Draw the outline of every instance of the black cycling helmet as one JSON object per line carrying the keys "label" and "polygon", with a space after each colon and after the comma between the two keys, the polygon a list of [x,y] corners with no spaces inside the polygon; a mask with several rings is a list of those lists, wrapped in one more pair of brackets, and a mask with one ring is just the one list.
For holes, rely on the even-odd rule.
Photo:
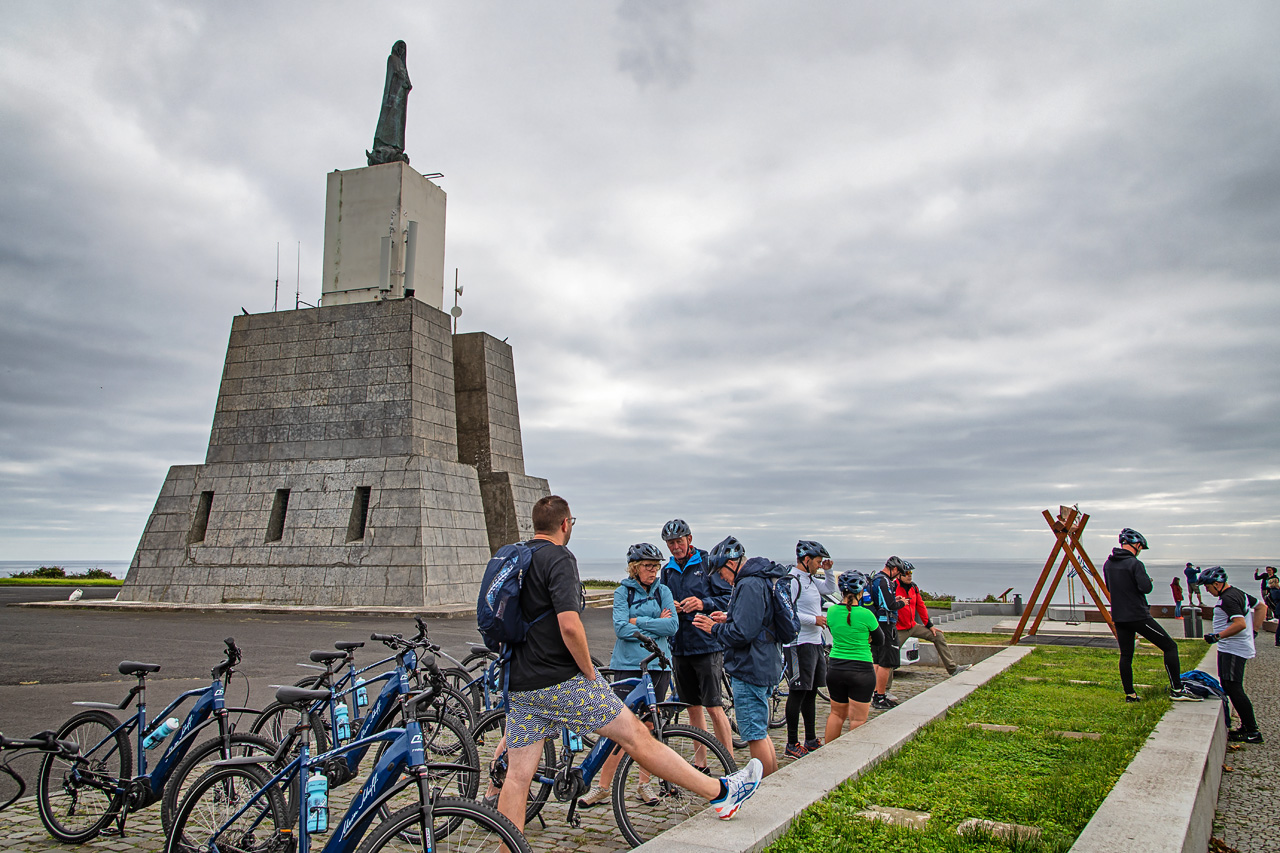
{"label": "black cycling helmet", "polygon": [[627,562],[662,562],[664,558],[662,554],[655,545],[648,543],[638,543],[629,547],[627,553]]}
{"label": "black cycling helmet", "polygon": [[851,570],[840,574],[837,580],[838,587],[842,597],[853,596],[860,598],[868,583],[867,575],[855,570]]}
{"label": "black cycling helmet", "polygon": [[1214,566],[1200,572],[1197,583],[1200,585],[1217,584],[1224,584],[1228,582],[1227,572],[1220,566]]}
{"label": "black cycling helmet", "polygon": [[712,570],[718,570],[731,560],[740,560],[745,557],[745,548],[734,536],[728,536],[713,547],[709,555],[709,562]]}
{"label": "black cycling helmet", "polygon": [[1140,546],[1140,549],[1148,549],[1149,547],[1146,539],[1137,531],[1130,528],[1124,528],[1119,534],[1119,543],[1123,545],[1128,544],[1136,544]]}
{"label": "black cycling helmet", "polygon": [[898,556],[891,556],[885,563],[885,568],[896,569],[900,569],[904,566],[904,562]]}
{"label": "black cycling helmet", "polygon": [[830,555],[822,544],[816,541],[808,540],[801,540],[797,542],[796,551],[796,556],[798,561],[807,557],[818,557],[822,559],[829,559]]}
{"label": "black cycling helmet", "polygon": [[914,567],[912,563],[908,561],[903,561],[901,566],[898,571],[901,573],[914,573]]}
{"label": "black cycling helmet", "polygon": [[689,525],[682,519],[677,518],[666,523],[662,530],[661,537],[665,543],[679,538],[692,535]]}

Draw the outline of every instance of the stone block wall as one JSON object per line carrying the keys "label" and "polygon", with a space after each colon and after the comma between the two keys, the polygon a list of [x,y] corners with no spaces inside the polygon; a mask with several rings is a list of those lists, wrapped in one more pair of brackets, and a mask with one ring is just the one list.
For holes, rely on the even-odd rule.
{"label": "stone block wall", "polygon": [[524,465],[512,350],[509,345],[483,332],[456,335],[453,342],[455,391],[457,409],[459,460],[474,465],[480,472],[505,471],[524,475]]}
{"label": "stone block wall", "polygon": [[417,454],[453,461],[457,459],[452,348],[448,316],[416,300],[388,300],[315,309],[237,316],[234,320],[206,459],[207,463]]}

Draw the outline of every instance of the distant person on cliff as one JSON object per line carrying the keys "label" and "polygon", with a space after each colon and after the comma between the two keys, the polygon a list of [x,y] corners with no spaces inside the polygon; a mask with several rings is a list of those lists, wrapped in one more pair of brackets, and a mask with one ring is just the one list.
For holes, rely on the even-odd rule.
{"label": "distant person on cliff", "polygon": [[904,562],[896,556],[890,556],[882,570],[874,575],[870,583],[871,607],[885,636],[885,641],[875,652],[876,687],[872,699],[872,708],[879,710],[887,710],[896,706],[897,702],[888,698],[887,691],[894,671],[900,664],[900,652],[896,629],[898,611],[908,602],[897,595],[896,578]]}
{"label": "distant person on cliff", "polygon": [[[1277,577],[1276,568],[1271,566],[1266,566],[1263,570],[1254,572],[1254,579],[1261,582],[1261,600],[1266,603],[1268,608],[1267,619],[1275,618],[1275,610],[1271,605],[1268,596],[1268,589],[1269,581]],[[1276,633],[1280,637],[1280,630]]]}
{"label": "distant person on cliff", "polygon": [[1126,527],[1119,534],[1119,545],[1106,560],[1102,571],[1110,594],[1112,616],[1120,649],[1119,671],[1127,702],[1138,702],[1142,698],[1136,693],[1133,682],[1132,665],[1136,636],[1140,635],[1162,651],[1170,685],[1167,693],[1172,701],[1203,701],[1182,687],[1179,655],[1176,643],[1152,617],[1146,597],[1155,587],[1137,554],[1149,547],[1145,538],[1135,530]]}
{"label": "distant person on cliff", "polygon": [[1187,601],[1189,606],[1193,594],[1198,600],[1198,605],[1203,608],[1204,604],[1198,580],[1200,572],[1191,562],[1187,562],[1183,571],[1187,581]]}
{"label": "distant person on cliff", "polygon": [[1171,588],[1173,597],[1175,604],[1175,611],[1174,618],[1181,618],[1182,614],[1182,605],[1184,597],[1180,579],[1174,576],[1171,583]]}
{"label": "distant person on cliff", "polygon": [[940,660],[949,676],[968,669],[969,665],[957,665],[942,631],[932,623],[919,586],[913,583],[914,565],[906,561],[897,576],[897,595],[907,600],[907,605],[899,610],[896,628],[899,640],[912,637],[930,642],[934,645]]}
{"label": "distant person on cliff", "polygon": [[[674,683],[680,701],[688,704],[688,716],[691,724],[707,731],[706,715],[710,716],[716,738],[731,752],[733,735],[727,715],[722,706],[721,683],[724,665],[724,655],[719,643],[708,634],[695,628],[692,621],[696,614],[727,610],[732,588],[709,565],[707,551],[692,547],[692,531],[685,521],[677,518],[665,524],[660,534],[671,556],[662,568],[661,581],[672,593],[680,625],[671,644]],[[705,750],[699,745],[695,759],[705,765]]]}
{"label": "distant person on cliff", "polygon": [[1262,744],[1262,736],[1258,728],[1252,704],[1243,687],[1245,664],[1256,655],[1251,619],[1252,610],[1245,592],[1228,584],[1228,574],[1218,565],[1201,572],[1199,583],[1219,600],[1213,611],[1213,632],[1204,636],[1205,643],[1218,645],[1218,677],[1228,698],[1240,719],[1240,727],[1228,733],[1228,741]]}

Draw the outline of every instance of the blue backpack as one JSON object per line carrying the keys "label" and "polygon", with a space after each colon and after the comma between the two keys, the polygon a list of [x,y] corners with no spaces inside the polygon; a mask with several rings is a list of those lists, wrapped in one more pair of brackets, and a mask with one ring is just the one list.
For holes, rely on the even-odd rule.
{"label": "blue backpack", "polygon": [[525,642],[531,627],[551,612],[544,613],[532,620],[526,619],[520,606],[520,594],[534,552],[547,543],[540,541],[534,544],[519,542],[501,547],[487,564],[480,587],[476,610],[478,629],[487,648],[500,654],[503,661],[510,659],[512,646]]}
{"label": "blue backpack", "polygon": [[800,626],[794,603],[799,598],[799,590],[793,598],[792,589],[795,579],[790,574],[788,567],[774,563],[765,578],[769,585],[770,596],[772,601],[770,622],[765,630],[772,634],[775,642],[786,644],[793,642],[799,636]]}
{"label": "blue backpack", "polygon": [[1225,692],[1220,682],[1215,678],[1207,673],[1196,669],[1181,674],[1182,685],[1190,692],[1202,698],[1209,698],[1216,697],[1225,699]]}

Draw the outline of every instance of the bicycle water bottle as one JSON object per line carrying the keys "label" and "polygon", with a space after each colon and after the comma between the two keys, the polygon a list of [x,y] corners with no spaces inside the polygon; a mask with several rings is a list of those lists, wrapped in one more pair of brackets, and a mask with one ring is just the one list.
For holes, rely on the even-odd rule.
{"label": "bicycle water bottle", "polygon": [[574,732],[570,731],[568,734],[569,744],[569,749],[576,752],[582,750],[583,746],[581,736]]}
{"label": "bicycle water bottle", "polygon": [[179,728],[181,722],[177,719],[172,717],[165,721],[144,738],[143,747],[147,750],[153,749],[161,743],[171,734]]}
{"label": "bicycle water bottle", "polygon": [[351,733],[349,719],[349,710],[345,701],[338,701],[335,712],[336,720],[336,738],[338,742],[344,742],[350,739]]}
{"label": "bicycle water bottle", "polygon": [[356,700],[358,708],[362,708],[368,705],[368,698],[367,691],[365,686],[366,682],[364,678],[357,678],[356,683]]}
{"label": "bicycle water bottle", "polygon": [[308,832],[318,833],[327,832],[328,804],[327,799],[328,779],[322,772],[316,771],[308,779],[306,786],[307,827]]}

